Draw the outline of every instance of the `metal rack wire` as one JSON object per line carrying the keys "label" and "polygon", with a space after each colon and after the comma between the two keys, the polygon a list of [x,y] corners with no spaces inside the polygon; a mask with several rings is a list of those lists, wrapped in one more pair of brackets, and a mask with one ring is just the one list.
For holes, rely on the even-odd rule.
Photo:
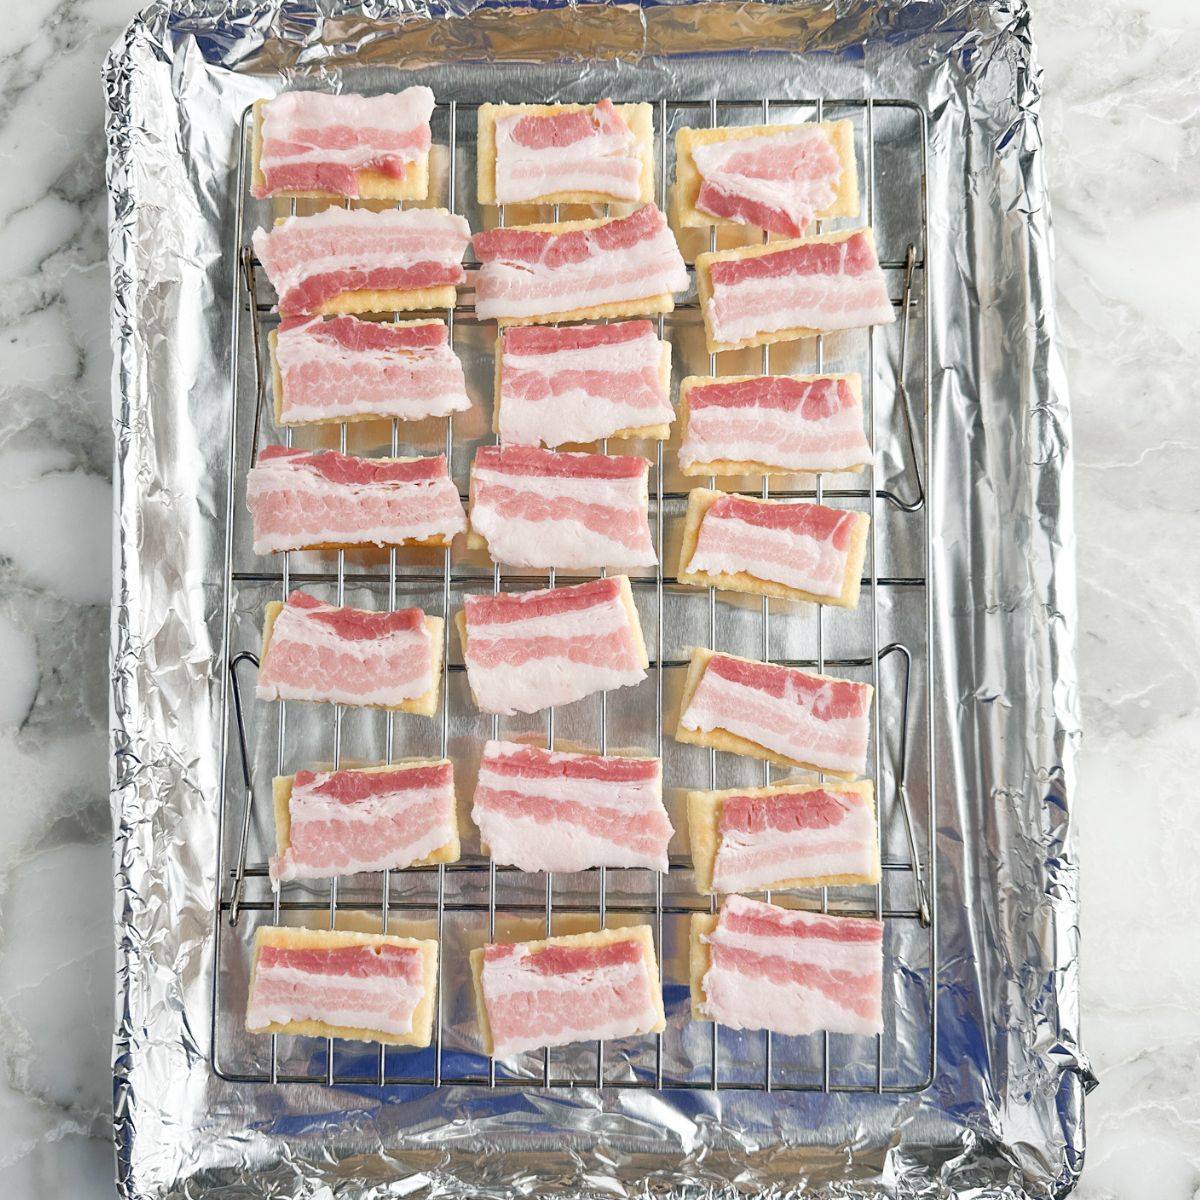
{"label": "metal rack wire", "polygon": [[[382,929],[399,912],[430,913],[441,945],[448,915],[475,914],[490,940],[496,936],[497,911],[542,918],[548,935],[557,916],[639,915],[651,923],[662,959],[665,922],[710,909],[710,901],[695,894],[668,895],[657,872],[648,898],[610,895],[611,872],[596,871],[596,899],[556,896],[554,875],[545,875],[543,899],[498,902],[499,880],[523,874],[478,855],[403,873],[429,879],[433,896],[395,896],[392,870],[380,874],[373,898],[340,896],[337,878],[323,897],[273,892],[247,896],[248,884],[266,879],[266,864],[248,862],[255,784],[241,676],[258,658],[235,644],[235,605],[240,589],[278,589],[282,599],[297,585],[325,585],[343,604],[347,585],[346,552],[338,552],[333,570],[293,570],[292,555],[242,568],[235,560],[235,523],[244,484],[236,468],[240,450],[251,462],[258,449],[268,383],[262,355],[263,327],[274,319],[247,242],[249,109],[242,123],[232,247],[239,265],[233,300],[230,434],[223,622],[228,670],[223,674],[220,761],[224,784],[218,841],[211,1042],[213,1071],[232,1082],[395,1087],[582,1087],[711,1090],[917,1092],[931,1085],[937,1054],[937,885],[933,835],[932,657],[926,481],[929,477],[931,352],[929,308],[926,114],[909,102],[888,100],[710,100],[658,100],[653,106],[661,208],[666,209],[669,133],[673,120],[701,115],[711,124],[752,112],[765,123],[782,109],[825,117],[858,112],[863,122],[867,223],[876,215],[876,124],[880,110],[899,111],[916,124],[919,236],[882,265],[898,282],[899,346],[894,409],[904,428],[906,494],[877,486],[876,330],[868,331],[865,403],[873,462],[865,488],[826,487],[820,475],[810,490],[773,489],[764,477],[761,496],[867,501],[873,519],[864,594],[870,617],[870,648],[852,656],[827,656],[824,609],[816,607],[815,652],[806,658],[772,657],[772,612],[765,596],[761,608],[761,658],[790,666],[866,670],[874,687],[873,762],[881,846],[887,817],[898,815],[908,853],[883,859],[885,877],[910,880],[912,903],[890,902],[882,879],[869,900],[848,908],[820,888],[813,901],[823,911],[856,912],[915,930],[927,940],[928,979],[922,1013],[929,1052],[885,1079],[885,1034],[876,1038],[871,1072],[840,1070],[828,1034],[818,1036],[817,1069],[791,1078],[773,1037],[764,1035],[753,1078],[721,1074],[722,1030],[712,1025],[705,1065],[693,1053],[687,1071],[672,1068],[660,1033],[641,1066],[606,1072],[604,1043],[596,1044],[591,1068],[555,1071],[550,1051],[541,1056],[540,1071],[511,1071],[479,1054],[446,1051],[442,982],[445,954],[440,955],[432,1050],[403,1052],[380,1045],[372,1070],[357,1052],[348,1070],[336,1070],[337,1048],[331,1038],[299,1071],[282,1068],[278,1037],[272,1035],[267,1063],[239,1054],[228,1031],[224,976],[231,961],[247,961],[247,915],[334,925],[343,913],[375,913]],[[684,589],[663,568],[667,514],[689,494],[665,487],[663,442],[656,442],[650,518],[659,562],[653,577],[631,579],[636,594],[652,603],[654,730],[647,733],[656,754],[662,758],[665,676],[688,662],[666,654],[664,596],[677,590],[708,606],[708,645],[718,648],[717,591]],[[385,570],[358,570],[350,582],[382,593],[391,610],[407,587],[438,591],[444,621],[439,736],[442,758],[450,754],[451,677],[464,669],[451,660],[450,629],[454,596],[464,587],[501,589],[505,583],[499,563],[486,571],[453,561],[451,548],[444,549],[440,571],[426,567],[400,572],[394,547]],[[921,524],[922,571],[912,576],[879,574],[879,506]],[[924,593],[922,645],[883,639],[880,596],[886,591]],[[458,212],[460,120],[478,106],[450,101],[436,107],[449,149],[446,206]],[[924,666],[924,776],[914,781],[911,697],[915,657]],[[881,709],[895,705],[899,735],[893,768],[894,795],[883,795],[884,761]],[[276,708],[275,773],[284,775],[289,754],[287,703]],[[910,343],[919,340],[923,434],[908,385]],[[344,709],[332,705],[332,765],[342,764]],[[598,751],[609,750],[608,698],[601,695]],[[453,345],[455,321],[475,321],[472,306],[463,303],[445,315]],[[397,743],[393,713],[386,714],[384,760],[393,761]],[[687,878],[691,860],[673,854],[669,876]],[[520,587],[577,579],[550,571],[546,581],[521,576]],[[453,418],[446,418],[445,452],[450,463],[455,443]],[[241,356],[248,324],[254,369],[248,374]],[[676,308],[684,320],[696,323],[695,299]],[[708,751],[709,786],[717,785],[717,752]],[[400,422],[391,422],[391,455],[399,453]],[[555,745],[555,712],[546,719],[546,744]],[[816,338],[816,371],[824,367],[825,339]],[[910,798],[912,791],[924,792],[925,808],[919,817]],[[252,405],[251,445],[244,447],[247,405]],[[479,885],[447,892],[450,877]],[[659,337],[681,319],[658,317]],[[770,374],[771,350],[762,348],[761,371]],[[772,767],[762,764],[762,783],[772,783]],[[348,426],[342,424],[339,442],[345,452]],[[716,355],[709,357],[709,373],[719,374]],[[226,847],[226,823],[236,834]],[[882,672],[893,661],[903,670]]]}

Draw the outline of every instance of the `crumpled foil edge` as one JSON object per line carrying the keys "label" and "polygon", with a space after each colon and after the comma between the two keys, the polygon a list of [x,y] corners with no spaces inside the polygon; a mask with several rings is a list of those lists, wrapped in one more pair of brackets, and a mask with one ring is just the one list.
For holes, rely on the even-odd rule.
{"label": "crumpled foil edge", "polygon": [[[312,61],[323,20],[351,15],[347,30],[363,30],[361,21],[430,16],[467,20],[478,6],[294,0],[227,5],[211,0],[161,0],[132,24],[106,64],[116,440],[112,714],[115,901],[118,959],[113,1125],[118,1149],[118,1186],[123,1196],[196,1195],[211,1183],[225,1194],[309,1194],[341,1177],[280,1148],[277,1167],[231,1175],[202,1168],[171,1126],[204,1103],[207,1062],[203,1015],[190,1012],[185,988],[172,982],[181,946],[163,935],[172,898],[159,872],[184,808],[202,812],[217,788],[195,745],[176,735],[157,691],[165,666],[156,658],[162,619],[145,550],[148,493],[160,483],[151,335],[143,316],[147,289],[178,284],[144,220],[145,207],[170,210],[170,186],[152,171],[161,113],[143,110],[154,99],[138,92],[147,59],[165,62],[183,39],[204,39],[204,54],[231,69],[261,63],[264,46],[296,46],[296,62]],[[944,52],[1008,55],[1017,84],[1011,138],[1022,139],[1024,257],[1033,335],[1022,360],[1032,365],[1020,395],[1027,400],[1028,545],[1019,546],[1030,575],[1010,591],[1004,580],[951,570],[948,609],[955,614],[1016,614],[1005,645],[1027,669],[1007,676],[1042,700],[1030,760],[1041,779],[1042,823],[1021,833],[1034,861],[999,885],[1017,899],[1036,886],[1042,900],[1005,937],[996,1031],[1053,1068],[1024,1106],[1007,1091],[964,1120],[960,1143],[932,1156],[894,1139],[869,1190],[849,1180],[827,1184],[827,1195],[986,1196],[1063,1195],[1077,1182],[1083,1155],[1082,1095],[1094,1080],[1079,1045],[1077,864],[1072,817],[1080,721],[1075,670],[1075,592],[1070,421],[1064,368],[1057,350],[1053,309],[1052,238],[1039,141],[1040,85],[1024,2],[940,5],[945,29],[962,22],[962,42]],[[868,21],[856,0],[808,6],[828,16],[818,48],[828,52],[848,30],[897,31],[937,6],[894,0]],[[435,1168],[413,1172],[391,1160],[404,1179],[384,1179],[366,1169],[354,1195],[400,1195],[422,1190],[460,1194],[471,1182]],[[983,696],[949,697],[948,714],[982,746],[995,736],[999,695]],[[686,1184],[663,1163],[628,1194],[736,1195],[739,1184],[708,1179]],[[218,648],[201,617],[182,657],[199,672]],[[1051,949],[1049,971],[1023,973],[1022,941],[1029,936]],[[587,1176],[557,1182],[575,1194],[613,1195],[613,1181]],[[155,1078],[177,1082],[179,1111],[159,1107],[152,1087]],[[205,583],[185,568],[181,593],[202,610]],[[987,798],[1017,815],[1017,785],[1000,786]],[[797,1194],[806,1184],[796,1177],[754,1189],[774,1195]],[[1049,1142],[1033,1106],[1055,1113],[1057,1133]],[[516,1194],[501,1187],[479,1187],[478,1195]],[[996,467],[994,447],[980,453],[985,466]],[[937,629],[944,638],[957,624],[947,617]]]}

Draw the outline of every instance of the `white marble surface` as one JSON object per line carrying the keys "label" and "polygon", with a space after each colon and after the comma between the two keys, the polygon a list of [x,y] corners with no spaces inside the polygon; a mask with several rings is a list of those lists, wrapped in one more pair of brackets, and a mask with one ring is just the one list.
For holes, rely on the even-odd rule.
{"label": "white marble surface", "polygon": [[[1200,350],[1200,4],[1195,0],[1035,0],[1035,27],[1045,68],[1044,127],[1057,233],[1059,309],[1073,392],[1077,463],[1082,676],[1087,735],[1079,797],[1083,863],[1085,1041],[1103,1083],[1089,1103],[1089,1159],[1080,1195],[1090,1200],[1192,1200],[1200,1194],[1200,947],[1193,915],[1200,903],[1200,808],[1191,791],[1200,744],[1200,526],[1197,520]],[[137,6],[136,0],[18,0],[4,6],[0,36],[0,472],[0,773],[8,782],[0,852],[0,1196],[93,1198],[112,1195],[108,1069],[112,974],[106,724],[109,570],[110,434],[100,66],[104,52]]]}

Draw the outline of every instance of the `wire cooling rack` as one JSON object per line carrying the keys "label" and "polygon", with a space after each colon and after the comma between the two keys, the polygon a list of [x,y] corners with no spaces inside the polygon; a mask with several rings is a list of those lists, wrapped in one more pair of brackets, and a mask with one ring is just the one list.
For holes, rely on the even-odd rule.
{"label": "wire cooling rack", "polygon": [[[716,358],[704,352],[694,284],[673,314],[658,317],[659,336],[672,341],[675,376],[825,369],[861,370],[873,467],[848,488],[814,476],[793,489],[773,488],[765,477],[751,494],[832,501],[872,513],[863,597],[856,612],[755,602],[680,586],[668,571],[689,488],[673,470],[674,444],[622,443],[623,452],[649,454],[655,467],[649,510],[660,565],[631,581],[652,657],[643,685],[510,723],[475,712],[449,631],[463,594],[576,581],[575,575],[512,573],[459,549],[257,557],[250,551],[244,477],[262,443],[292,440],[292,431],[271,428],[265,335],[275,321],[273,298],[248,245],[251,228],[286,212],[249,198],[251,109],[242,118],[230,255],[236,256],[222,624],[225,638],[220,756],[222,781],[212,993],[211,1064],[218,1076],[235,1082],[370,1087],[561,1087],[913,1093],[931,1085],[937,1053],[937,882],[933,835],[932,658],[928,501],[931,363],[926,118],[920,107],[900,100],[665,100],[653,102],[659,205],[665,210],[677,127],[851,117],[861,155],[865,221],[873,226],[898,318],[893,328]],[[739,1032],[688,1020],[686,945],[689,914],[714,910],[716,902],[696,893],[687,854],[672,852],[669,873],[601,869],[570,876],[526,875],[468,851],[458,863],[271,888],[264,859],[272,842],[270,777],[321,762],[339,766],[417,756],[453,758],[461,801],[484,738],[506,736],[603,753],[631,748],[663,757],[666,792],[777,782],[786,774],[768,765],[675,743],[666,732],[691,643],[867,680],[875,686],[871,756],[884,870],[878,886],[789,893],[785,902],[832,912],[876,916],[885,921],[884,1033],[874,1038],[824,1034],[798,1038]],[[498,936],[527,937],[636,921],[652,925],[663,973],[669,1029],[663,1034],[524,1055],[514,1065],[483,1056],[474,1026],[466,964],[467,949]],[[252,931],[264,922],[411,932],[439,939],[438,996],[432,1046],[421,1050],[245,1033],[243,1024]],[[264,605],[300,586],[335,602],[379,609],[416,604],[445,618],[440,711],[434,719],[332,707],[254,701],[251,675]],[[374,453],[445,452],[463,496],[473,445],[490,440],[491,331],[465,302],[446,315],[451,341],[479,380],[474,412],[411,430],[396,422],[376,441]],[[476,105],[450,101],[436,106],[432,128],[444,169],[435,181],[436,201],[482,225],[473,194]],[[335,433],[300,431],[297,442],[360,452],[361,429],[342,424]],[[892,470],[880,481],[885,435]],[[698,245],[689,252],[718,246],[715,229]],[[886,179],[888,209],[880,208],[880,179]],[[539,219],[567,216],[545,205]],[[687,825],[676,802],[676,829]]]}

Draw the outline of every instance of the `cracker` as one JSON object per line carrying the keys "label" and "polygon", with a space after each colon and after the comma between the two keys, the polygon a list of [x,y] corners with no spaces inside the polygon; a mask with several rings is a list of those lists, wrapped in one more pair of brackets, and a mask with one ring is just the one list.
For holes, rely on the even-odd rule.
{"label": "cracker", "polygon": [[[751,460],[719,460],[687,464],[680,463],[680,472],[687,476],[793,475],[809,473],[798,470],[794,467]],[[680,387],[679,413],[681,442],[686,439],[689,416],[688,396],[693,389],[718,384],[726,384],[766,378],[760,375],[733,375],[729,376],[689,376],[682,380]],[[788,377],[803,382],[813,382],[823,379],[846,380],[854,395],[861,415],[862,404],[861,377],[856,373],[828,373],[813,375],[792,375]],[[865,463],[820,473],[835,474],[861,471],[867,467]]]}
{"label": "cracker", "polygon": [[[671,313],[674,308],[674,293],[663,293],[647,297],[610,302],[590,307],[524,317],[501,317],[496,319],[499,328],[518,325],[546,324],[628,317],[635,317]],[[558,234],[595,228],[620,218],[586,218],[577,220],[543,223],[512,227],[527,231]]]}
{"label": "cracker", "polygon": [[490,1057],[494,1049],[494,1045],[482,983],[482,972],[485,950],[482,946],[470,951],[469,956],[476,1013],[484,1053]]}
{"label": "cracker", "polygon": [[383,313],[407,311],[421,311],[454,308],[457,302],[457,289],[453,286],[447,285],[442,287],[406,290],[389,290],[365,289],[341,293],[320,305],[315,311],[315,315],[356,315],[366,313]]}
{"label": "cracker", "polygon": [[[772,581],[761,579],[746,571],[731,573],[712,573],[701,571],[688,571],[687,567],[695,553],[701,525],[707,510],[725,493],[700,488],[690,491],[676,578],[680,584],[700,588],[713,587],[730,591],[768,596],[788,600],[810,602],[834,607],[855,608],[858,602],[870,520],[866,513],[853,512],[854,524],[851,534],[851,545],[841,592],[836,597],[818,594]],[[756,497],[742,496],[747,502],[763,505],[783,503]]]}
{"label": "cracker", "polygon": [[[484,536],[476,531],[471,523],[475,507],[475,470],[473,461],[470,473],[469,486],[469,508],[468,517],[469,525],[465,540],[468,549],[488,549],[488,542]],[[599,569],[597,566],[591,569]]]}
{"label": "cracker", "polygon": [[[618,430],[606,436],[610,439],[634,439],[643,438],[666,441],[670,435],[670,423]],[[492,433],[499,436],[500,430],[499,424],[501,402],[503,338],[498,338],[495,346],[494,395],[492,426]],[[671,363],[671,343],[663,338],[659,375],[663,391],[670,395]],[[584,443],[563,443],[559,446],[595,446],[597,442]]]}
{"label": "cracker", "polygon": [[[681,696],[680,715],[674,736],[676,741],[686,744],[697,745],[813,772],[820,773],[840,779],[853,780],[856,773],[839,771],[786,757],[755,742],[720,728],[708,731],[688,729],[682,725],[682,715],[686,710],[715,651],[700,647],[694,647]],[[807,671],[814,678],[838,682],[846,681]],[[726,657],[749,663],[756,661],[727,653]]]}
{"label": "cracker", "polygon": [[[425,615],[426,626],[431,636],[431,649],[432,687],[425,693],[394,706],[364,705],[360,707],[410,713],[426,716],[433,716],[438,704],[442,666],[443,640],[443,618]],[[276,621],[285,606],[282,602],[272,601],[266,605],[260,663],[265,661]]]}
{"label": "cracker", "polygon": [[379,547],[372,543],[361,544],[353,543],[321,542],[294,548],[288,551],[272,551],[272,553],[283,553],[307,551],[314,551],[328,552],[344,550],[350,551],[359,550],[384,550],[392,548],[415,547],[425,547],[444,548],[452,544],[452,538],[448,539],[439,535],[429,538],[409,539]]}
{"label": "cracker", "polygon": [[[468,653],[468,635],[465,609],[460,609],[453,618],[454,624],[459,637],[463,661],[465,666]],[[473,689],[470,685],[470,674],[468,670],[467,680],[473,703],[478,707],[478,702]]]}
{"label": "cracker", "polygon": [[848,119],[827,122],[711,128],[681,128],[676,134],[676,177],[671,193],[671,221],[678,228],[687,228],[741,224],[703,212],[695,207],[703,179],[694,161],[693,152],[695,146],[751,138],[765,134],[820,127],[826,131],[842,164],[842,173],[837,183],[835,199],[829,206],[815,214],[816,219],[859,216],[860,207],[858,174],[854,145],[853,123]]}
{"label": "cracker", "polygon": [[628,576],[618,576],[621,582],[620,597],[627,614],[637,647],[641,666],[644,670],[649,668],[649,661],[639,615],[634,600],[630,582]]}
{"label": "cracker", "polygon": [[[656,787],[658,800],[662,803],[662,771],[661,762],[644,754],[639,747],[626,750],[616,749],[609,749],[603,757],[619,757],[640,759],[660,762]],[[568,739],[555,738],[554,752],[597,755],[597,751],[590,745]],[[539,735],[535,741],[523,742],[521,735],[516,735],[514,739],[518,744],[529,745],[537,749],[544,749],[544,739]],[[480,853],[485,857],[490,857],[492,853],[490,846],[481,836]]]}
{"label": "cracker", "polygon": [[[374,543],[330,542],[320,542],[297,547],[292,547],[290,551],[275,551],[271,553],[281,553],[301,551],[322,551],[353,550],[374,547]],[[393,543],[388,543],[385,548],[398,547],[415,547],[419,546],[443,548],[452,544],[453,536],[449,538],[442,535],[435,535],[427,538],[409,538]],[[399,456],[373,459],[372,462],[406,462],[417,461],[423,456]]]}
{"label": "cracker", "polygon": [[509,317],[497,318],[497,326],[504,327],[520,325],[547,324],[581,321],[589,321],[646,316],[670,313],[674,308],[674,294],[663,293],[642,299],[610,302],[594,306],[526,317]]}
{"label": "cracker", "polygon": [[729,343],[715,341],[712,336],[707,304],[712,297],[711,268],[713,263],[751,258],[786,250],[796,246],[817,243],[833,244],[843,241],[862,232],[874,248],[873,230],[868,226],[861,229],[854,229],[704,253],[697,256],[695,263],[699,302],[704,321],[706,345],[710,353],[741,349],[817,336],[826,330],[798,327],[760,333]]}
{"label": "cracker", "polygon": [[340,930],[324,930],[263,926],[255,932],[251,974],[251,988],[256,974],[261,946],[268,945],[293,949],[334,948],[363,945],[377,946],[388,945],[417,949],[422,953],[424,973],[422,998],[413,1014],[413,1030],[407,1034],[396,1034],[363,1028],[338,1026],[315,1020],[304,1020],[270,1024],[257,1028],[246,1027],[249,1032],[262,1034],[279,1033],[301,1036],[328,1037],[422,1047],[429,1045],[432,1038],[433,1014],[436,996],[438,943],[433,940],[407,938],[391,935],[362,933]]}
{"label": "cracker", "polygon": [[[422,201],[428,198],[430,175],[428,150],[411,163],[407,164],[402,179],[396,179],[373,169],[363,169],[356,172],[359,195],[353,199],[401,201],[406,200]],[[266,185],[260,166],[262,143],[262,112],[267,100],[255,101],[252,137],[252,186],[257,189]],[[280,190],[271,193],[272,198],[322,198],[345,199],[340,194],[314,190]]]}
{"label": "cracker", "polygon": [[[626,611],[638,650],[641,665],[644,670],[649,668],[649,660],[639,616],[628,576],[621,575],[614,577],[620,580],[620,599]],[[461,643],[464,663],[467,657],[468,635],[465,609],[460,609],[454,619]]]}
{"label": "cracker", "polygon": [[711,955],[708,945],[701,940],[702,936],[711,934],[716,927],[718,919],[717,914],[695,913],[690,916],[689,927],[689,987],[691,1002],[691,1018],[696,1021],[707,1021],[711,1019],[701,1009],[704,1000],[703,981],[711,962]]}
{"label": "cracker", "polygon": [[[276,854],[282,856],[290,846],[290,804],[295,776],[281,776],[273,778],[272,789],[276,838]],[[450,808],[450,818],[453,829],[452,837],[442,846],[435,849],[428,855],[412,862],[409,866],[424,866],[458,861],[461,855],[461,844],[458,823],[457,804],[451,803]],[[425,759],[407,759],[368,767],[352,768],[358,773],[382,773],[438,765],[449,760]]]}
{"label": "cracker", "polygon": [[[482,205],[496,205],[496,152],[495,131],[497,121],[513,114],[551,116],[566,112],[591,111],[595,104],[526,104],[516,105],[484,103],[478,111],[477,152],[477,200]],[[646,103],[614,105],[616,110],[634,134],[642,164],[639,195],[633,203],[644,204],[654,200],[654,136],[651,104]],[[630,203],[627,199],[600,192],[556,192],[520,202],[554,204]]]}
{"label": "cracker", "polygon": [[[644,1034],[656,1034],[665,1031],[665,1014],[657,959],[655,954],[652,929],[647,924],[615,928],[607,928],[599,931],[557,936],[517,944],[526,946],[532,954],[550,946],[601,947],[622,941],[634,941],[640,944],[649,977],[650,988],[656,1008],[657,1022]],[[484,947],[471,950],[470,959],[477,1014],[485,1053],[491,1057],[494,1047],[482,985],[482,969],[484,962]]]}
{"label": "cracker", "polygon": [[475,464],[473,459],[469,472],[468,491],[468,529],[464,539],[467,549],[487,549],[487,541],[484,536],[476,531],[471,520],[474,511],[475,501]]}
{"label": "cracker", "polygon": [[[389,414],[375,413],[364,413],[345,416],[332,416],[325,419],[313,421],[284,421],[282,410],[284,394],[283,380],[277,356],[278,329],[272,329],[268,335],[268,342],[271,371],[275,424],[281,427],[296,427],[308,425],[347,424],[385,419],[392,419]],[[428,318],[390,323],[399,326],[413,327],[432,323]]]}
{"label": "cracker", "polygon": [[[382,314],[405,311],[425,311],[437,309],[453,309],[457,303],[457,287],[452,284],[437,287],[412,289],[361,289],[342,292],[326,300],[309,314],[282,313],[286,316],[301,315],[307,316],[358,315],[366,313]],[[446,208],[431,207],[425,210],[450,215]],[[276,219],[275,226],[279,225],[292,218],[285,216]]]}
{"label": "cracker", "polygon": [[[718,831],[725,800],[733,796],[770,797],[826,790],[845,793],[850,792],[862,796],[874,807],[874,788],[870,781],[858,780],[840,783],[786,784],[755,788],[738,788],[721,791],[688,791],[685,797],[689,829],[691,851],[697,890],[703,894],[714,895],[713,872],[720,839]],[[755,891],[840,885],[875,884],[880,878],[878,843],[875,847],[875,869],[869,874],[841,874],[821,876],[783,878],[751,890]]]}

